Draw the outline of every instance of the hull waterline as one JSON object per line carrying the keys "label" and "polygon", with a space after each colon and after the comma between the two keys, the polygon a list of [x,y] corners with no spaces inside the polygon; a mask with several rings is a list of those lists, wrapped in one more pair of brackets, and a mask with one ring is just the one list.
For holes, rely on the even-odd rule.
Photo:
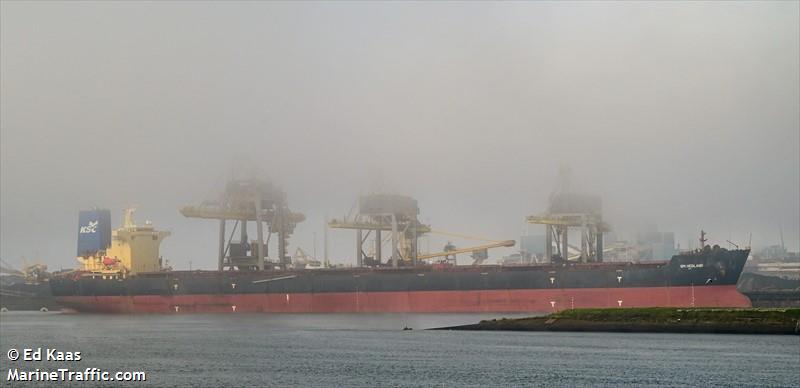
{"label": "hull waterline", "polygon": [[542,290],[422,291],[394,292],[335,293],[240,294],[222,295],[217,294],[160,296],[152,295],[130,296],[70,296],[57,298],[61,305],[83,312],[114,313],[338,313],[435,313],[504,312],[508,313],[551,312],[574,308],[641,307],[751,307],[750,301],[736,290],[736,286],[691,286],[687,287],[600,288]]}

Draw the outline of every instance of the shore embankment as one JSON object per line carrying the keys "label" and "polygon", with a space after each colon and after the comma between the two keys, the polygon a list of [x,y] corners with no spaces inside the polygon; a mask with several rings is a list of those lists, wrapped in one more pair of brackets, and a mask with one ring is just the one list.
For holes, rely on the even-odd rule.
{"label": "shore embankment", "polygon": [[764,334],[779,334],[800,335],[800,309],[717,309],[695,308],[610,308],[608,309],[578,309],[561,311],[546,316],[525,318],[485,320],[475,324],[437,328],[432,330],[482,330],[523,331],[636,332],[684,333]]}

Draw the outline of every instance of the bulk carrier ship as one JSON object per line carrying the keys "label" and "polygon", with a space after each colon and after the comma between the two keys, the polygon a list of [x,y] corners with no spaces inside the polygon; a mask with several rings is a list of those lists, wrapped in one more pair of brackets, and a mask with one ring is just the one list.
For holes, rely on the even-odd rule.
{"label": "bulk carrier ship", "polygon": [[[706,244],[702,236],[700,249],[675,255],[669,261],[635,262],[602,262],[604,225],[598,214],[599,202],[573,195],[555,195],[546,215],[528,217],[528,222],[547,226],[547,262],[513,266],[481,265],[490,248],[513,245],[514,241],[501,241],[461,250],[453,248],[434,254],[418,254],[417,237],[433,231],[418,221],[417,201],[407,196],[377,194],[360,197],[357,215],[329,222],[330,227],[356,230],[356,267],[306,269],[296,268],[286,254],[288,237],[304,216],[289,210],[283,192],[261,180],[230,181],[221,200],[180,209],[185,216],[219,221],[218,271],[181,271],[163,270],[158,246],[169,233],[156,230],[151,224],[136,225],[127,211],[121,228],[111,232],[109,211],[95,210],[80,212],[78,258],[85,270],[50,280],[53,294],[60,305],[81,312],[134,313],[183,313],[187,312],[244,313],[414,313],[499,312],[509,313],[548,312],[574,308],[611,307],[750,307],[750,301],[736,290],[736,284],[747,260],[749,249],[730,250]],[[581,252],[571,257],[567,240],[569,228],[581,229]],[[470,250],[476,262],[472,265],[456,265],[454,255]],[[277,235],[277,260],[268,256],[271,235]],[[391,239],[391,252],[385,259],[380,250]],[[375,249],[365,251],[364,245],[372,235]],[[256,228],[254,240],[248,233],[248,223]]]}

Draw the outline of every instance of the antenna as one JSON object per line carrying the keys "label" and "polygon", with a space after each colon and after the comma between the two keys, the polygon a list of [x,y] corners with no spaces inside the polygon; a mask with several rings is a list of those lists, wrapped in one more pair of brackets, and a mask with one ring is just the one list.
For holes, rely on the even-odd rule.
{"label": "antenna", "polygon": [[782,227],[780,224],[779,227],[780,239],[782,251],[785,251],[784,237],[783,234]]}

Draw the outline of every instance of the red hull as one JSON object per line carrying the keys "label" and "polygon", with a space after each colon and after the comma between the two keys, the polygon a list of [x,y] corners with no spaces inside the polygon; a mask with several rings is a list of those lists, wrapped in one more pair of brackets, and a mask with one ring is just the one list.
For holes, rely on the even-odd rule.
{"label": "red hull", "polygon": [[428,291],[349,293],[242,294],[188,295],[161,296],[153,295],[129,296],[78,296],[58,297],[57,301],[64,306],[82,312],[127,313],[241,312],[276,313],[459,313],[488,312],[550,312],[573,308],[642,307],[751,307],[750,301],[736,290],[736,285],[720,286],[619,288],[543,289],[460,291]]}

